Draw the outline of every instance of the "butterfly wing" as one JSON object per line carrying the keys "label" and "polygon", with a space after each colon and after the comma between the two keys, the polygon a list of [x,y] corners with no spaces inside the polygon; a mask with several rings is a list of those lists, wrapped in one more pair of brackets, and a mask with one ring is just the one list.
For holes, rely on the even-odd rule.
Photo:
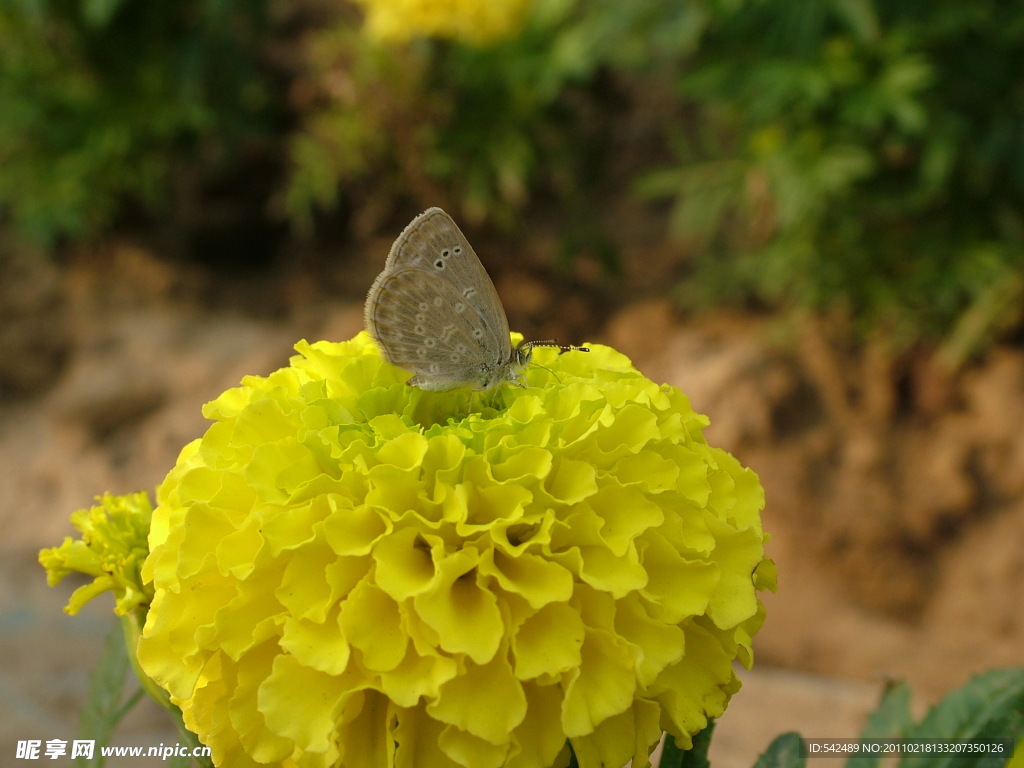
{"label": "butterfly wing", "polygon": [[384,272],[394,272],[408,268],[440,275],[457,288],[462,297],[480,314],[488,341],[508,340],[509,328],[503,306],[491,280],[471,244],[451,217],[440,208],[433,207],[416,217],[397,238],[389,254]]}
{"label": "butterfly wing", "polygon": [[366,328],[377,341],[388,360],[417,374],[409,383],[425,389],[447,389],[468,384],[490,386],[495,371],[509,363],[512,352],[506,315],[493,284],[468,241],[451,218],[439,208],[432,208],[415,218],[393,245],[384,269],[371,288],[365,306]]}
{"label": "butterfly wing", "polygon": [[490,372],[510,359],[511,345],[506,334],[504,347],[496,348],[481,328],[479,315],[451,283],[440,276],[416,269],[403,269],[396,272],[384,272],[376,279],[367,299],[365,317],[367,329],[378,343],[386,359],[398,366],[417,374],[409,383],[424,389],[443,390],[478,383]]}

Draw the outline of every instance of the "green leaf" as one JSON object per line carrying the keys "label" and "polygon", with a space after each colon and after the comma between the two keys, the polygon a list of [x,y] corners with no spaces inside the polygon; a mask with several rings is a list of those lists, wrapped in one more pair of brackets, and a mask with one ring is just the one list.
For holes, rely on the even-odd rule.
{"label": "green leaf", "polygon": [[[878,707],[870,714],[864,728],[861,733],[861,738],[869,739],[890,739],[904,736],[914,725],[910,710],[911,694],[910,687],[901,682],[887,688]],[[851,758],[847,762],[847,768],[875,768],[881,763],[882,755],[866,757]]]}
{"label": "green leaf", "polygon": [[805,767],[806,760],[801,754],[801,735],[796,732],[788,732],[775,738],[766,750],[759,757],[753,768],[801,768]]}
{"label": "green leaf", "polygon": [[129,670],[129,663],[123,640],[123,634],[120,624],[116,624],[108,634],[99,663],[90,675],[88,698],[80,713],[79,738],[95,740],[95,751],[92,759],[81,757],[75,759],[75,765],[79,768],[102,768],[104,761],[100,753],[101,747],[108,745],[113,731],[124,716],[138,700],[142,693],[141,688],[122,704],[124,686]]}
{"label": "green leaf", "polygon": [[677,746],[673,737],[666,734],[659,763],[659,768],[709,768],[710,764],[707,755],[716,721],[710,720],[705,728],[693,736],[691,749],[683,750]]}
{"label": "green leaf", "polygon": [[[906,736],[925,739],[943,738],[961,741],[1003,738],[1020,739],[1024,734],[1024,667],[991,671],[973,678],[968,684],[952,693],[931,709],[921,723]],[[981,754],[969,757],[957,754],[935,755],[924,763],[920,757],[906,756],[899,764],[900,768],[1001,768],[1007,764],[1008,755]]]}

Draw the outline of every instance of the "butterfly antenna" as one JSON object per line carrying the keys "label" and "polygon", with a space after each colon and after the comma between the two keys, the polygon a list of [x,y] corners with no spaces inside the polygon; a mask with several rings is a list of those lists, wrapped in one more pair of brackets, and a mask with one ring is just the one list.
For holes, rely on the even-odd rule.
{"label": "butterfly antenna", "polygon": [[527,342],[523,345],[529,347],[551,347],[560,349],[560,355],[570,351],[576,351],[587,352],[591,351],[588,347],[568,345],[563,345],[559,343],[557,339]]}
{"label": "butterfly antenna", "polygon": [[[559,355],[572,351],[590,352],[589,348],[581,346],[565,345],[560,344],[556,338],[551,340],[546,340],[526,342],[523,346],[528,348],[537,347],[551,347],[560,349]],[[553,370],[536,362],[534,364],[549,372],[560,384],[561,380]]]}

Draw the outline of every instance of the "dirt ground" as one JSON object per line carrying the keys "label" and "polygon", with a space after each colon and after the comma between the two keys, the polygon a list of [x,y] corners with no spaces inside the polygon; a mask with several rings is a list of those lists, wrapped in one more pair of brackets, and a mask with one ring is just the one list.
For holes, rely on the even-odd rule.
{"label": "dirt ground", "polygon": [[[586,341],[609,343],[626,353],[650,378],[677,385],[712,422],[705,436],[757,471],[767,491],[765,525],[779,573],[779,594],[767,596],[768,620],[756,642],[757,665],[719,725],[713,754],[715,766],[749,766],[774,735],[794,729],[810,737],[853,737],[888,679],[910,681],[922,707],[983,670],[1024,661],[1024,350],[1004,346],[953,376],[913,362],[894,372],[884,353],[870,349],[851,356],[831,345],[828,329],[779,325],[764,318],[722,316],[682,322],[663,299],[632,303],[594,323]],[[48,589],[35,553],[72,533],[67,516],[103,491],[121,493],[154,487],[173,464],[180,447],[205,429],[199,407],[247,374],[263,374],[285,364],[297,339],[348,339],[362,328],[359,300],[301,300],[305,284],[295,279],[282,289],[300,297],[286,313],[248,311],[239,300],[222,300],[141,253],[125,252],[100,272],[88,265],[54,271],[0,301],[10,314],[0,334],[0,377],[7,393],[0,402],[0,710],[0,762],[7,762],[19,738],[73,738],[90,668],[110,625],[108,604],[91,604],[75,619],[60,613],[72,586]],[[176,738],[156,706],[142,705],[119,732],[114,744],[172,743]],[[498,285],[504,296],[536,296],[529,276]],[[249,286],[252,303],[275,288]],[[528,297],[515,304],[528,311]]]}

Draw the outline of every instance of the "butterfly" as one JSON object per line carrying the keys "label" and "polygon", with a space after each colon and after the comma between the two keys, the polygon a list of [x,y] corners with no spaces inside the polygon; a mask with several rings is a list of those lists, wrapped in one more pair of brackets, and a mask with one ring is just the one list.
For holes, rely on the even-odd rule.
{"label": "butterfly", "polygon": [[521,372],[530,362],[534,346],[553,346],[565,351],[590,351],[586,348],[561,345],[552,340],[524,342],[512,347],[506,313],[494,286],[472,246],[449,215],[436,206],[415,217],[394,242],[383,269],[369,290],[364,309],[365,326],[389,362],[414,373],[406,384],[426,390],[441,391],[464,387],[485,391],[508,381],[525,387]]}

